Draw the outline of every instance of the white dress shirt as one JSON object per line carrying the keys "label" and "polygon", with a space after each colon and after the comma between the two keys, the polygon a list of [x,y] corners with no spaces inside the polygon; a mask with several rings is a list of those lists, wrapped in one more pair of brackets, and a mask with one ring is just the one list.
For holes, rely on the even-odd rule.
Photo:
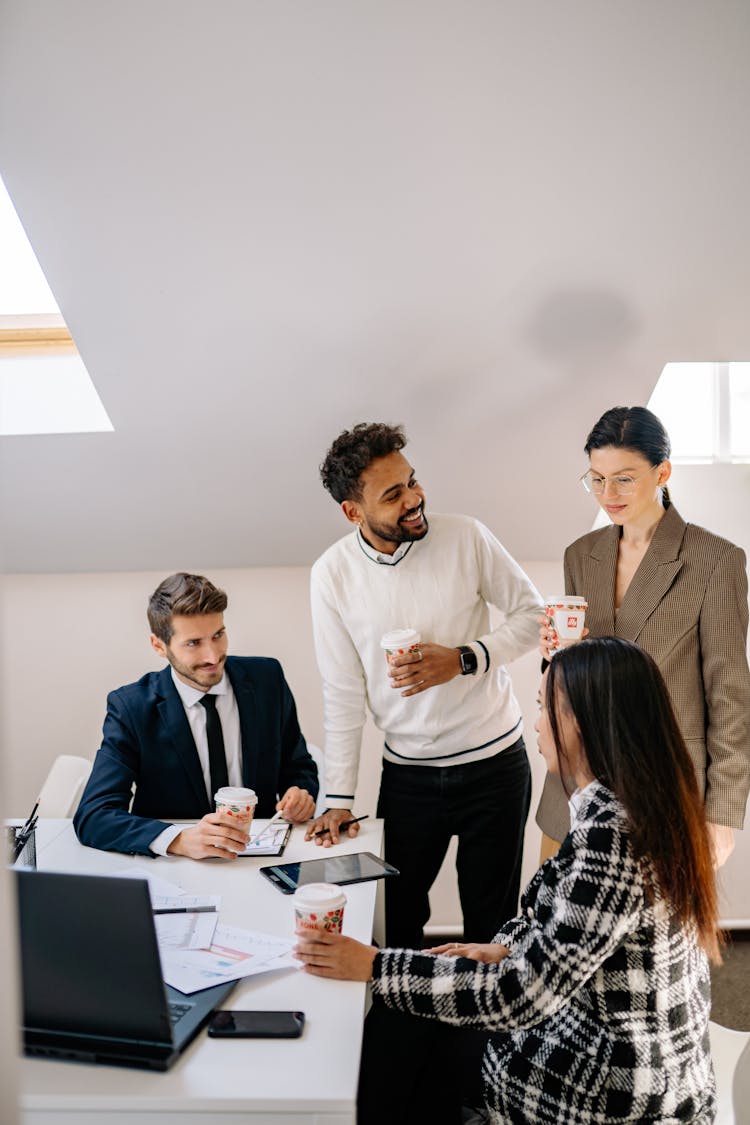
{"label": "white dress shirt", "polygon": [[[243,786],[239,713],[236,700],[229,678],[224,674],[221,681],[207,692],[202,691],[183,682],[172,667],[171,672],[173,682],[182,702],[196,747],[209,800],[213,807],[214,794],[211,789],[206,710],[200,703],[205,693],[217,696],[216,707],[221,723],[227,762],[229,786]],[[183,829],[182,825],[170,825],[149,844],[150,850],[156,854],[165,855],[170,844]]]}

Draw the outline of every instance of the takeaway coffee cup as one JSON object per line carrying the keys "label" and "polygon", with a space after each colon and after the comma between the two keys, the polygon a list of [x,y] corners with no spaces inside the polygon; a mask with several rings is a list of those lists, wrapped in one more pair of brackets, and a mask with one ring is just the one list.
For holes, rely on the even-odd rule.
{"label": "takeaway coffee cup", "polygon": [[297,930],[319,930],[335,933],[341,933],[346,899],[345,895],[339,886],[325,883],[311,883],[297,888],[293,898]]}
{"label": "takeaway coffee cup", "polygon": [[548,598],[545,607],[545,612],[550,626],[555,635],[555,639],[551,643],[549,647],[556,650],[562,647],[562,642],[580,641],[583,633],[587,603],[586,598],[568,595]]}
{"label": "takeaway coffee cup", "polygon": [[227,786],[219,789],[214,796],[216,811],[223,814],[244,831],[249,833],[257,802],[257,796],[254,790],[248,788]]}
{"label": "takeaway coffee cup", "polygon": [[394,657],[419,651],[421,647],[421,637],[419,632],[413,629],[402,629],[388,632],[383,635],[380,643],[389,664]]}

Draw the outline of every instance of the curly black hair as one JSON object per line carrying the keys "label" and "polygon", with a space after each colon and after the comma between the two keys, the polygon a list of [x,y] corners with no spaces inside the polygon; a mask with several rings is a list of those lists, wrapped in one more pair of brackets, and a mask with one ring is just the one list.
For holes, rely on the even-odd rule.
{"label": "curly black hair", "polygon": [[391,426],[384,423],[359,423],[350,430],[342,432],[331,445],[320,468],[321,479],[324,486],[338,504],[345,500],[358,501],[362,495],[361,475],[373,461],[399,451],[406,445],[406,438],[402,426]]}

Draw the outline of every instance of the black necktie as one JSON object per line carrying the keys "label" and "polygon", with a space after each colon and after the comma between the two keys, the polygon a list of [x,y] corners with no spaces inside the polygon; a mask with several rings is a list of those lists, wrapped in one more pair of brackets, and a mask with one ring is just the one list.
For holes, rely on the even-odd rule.
{"label": "black necktie", "polygon": [[210,798],[212,806],[215,793],[221,788],[228,785],[228,775],[223,735],[220,717],[217,712],[216,705],[217,700],[215,695],[204,694],[200,701],[206,712],[206,729],[208,745],[211,788]]}

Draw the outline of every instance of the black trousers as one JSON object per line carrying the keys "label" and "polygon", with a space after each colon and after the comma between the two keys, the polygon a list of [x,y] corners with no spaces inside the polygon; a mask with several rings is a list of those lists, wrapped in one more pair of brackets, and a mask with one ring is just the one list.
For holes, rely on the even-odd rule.
{"label": "black trousers", "polygon": [[357,1125],[461,1125],[463,1105],[481,1106],[484,1101],[481,1074],[481,1062],[487,1039],[487,1033],[451,1026],[391,1009],[376,998],[365,1021],[357,1107]]}
{"label": "black trousers", "polygon": [[[466,941],[490,942],[505,920],[517,913],[524,830],[530,804],[531,776],[522,737],[511,748],[478,763],[445,767],[411,767],[384,762],[378,809],[385,822],[385,857],[401,871],[400,877],[386,880],[386,945],[421,949],[424,926],[429,917],[429,891],[444,859],[451,836],[458,835],[457,870]],[[481,1061],[488,1037],[486,1032],[453,1027],[388,1008],[376,998],[365,1022],[358,1100],[358,1125],[410,1125],[422,1121],[435,1125],[461,1125],[461,1106],[483,1104]]]}
{"label": "black trousers", "polygon": [[386,880],[386,944],[391,947],[422,948],[423,929],[430,915],[429,891],[439,871],[452,836],[458,836],[457,871],[465,941],[490,942],[502,923],[517,912],[524,831],[530,805],[531,777],[523,737],[511,746],[490,758],[469,764],[440,767],[399,765],[384,761],[377,814],[385,820],[385,859],[400,870],[400,877]]}

